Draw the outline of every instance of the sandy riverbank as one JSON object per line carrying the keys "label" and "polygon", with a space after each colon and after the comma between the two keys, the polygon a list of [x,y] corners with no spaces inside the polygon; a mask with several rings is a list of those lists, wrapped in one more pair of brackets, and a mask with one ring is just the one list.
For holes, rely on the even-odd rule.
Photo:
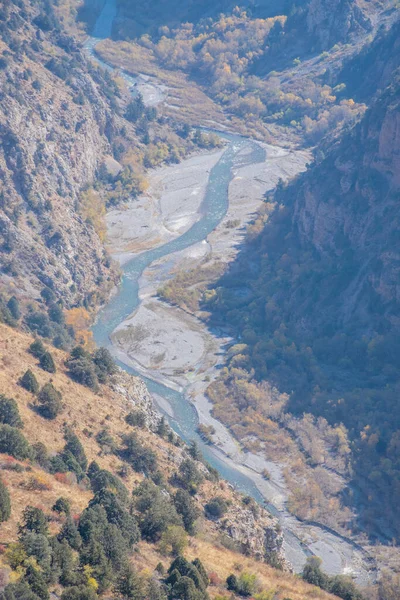
{"label": "sandy riverbank", "polygon": [[178,165],[157,168],[151,172],[149,189],[145,194],[129,202],[121,209],[116,209],[108,212],[106,217],[107,231],[107,247],[114,259],[123,264],[133,256],[145,250],[159,246],[181,235],[191,227],[201,216],[200,210],[208,181],[210,171],[223,154],[223,149],[209,153],[198,154],[183,161]]}
{"label": "sandy riverbank", "polygon": [[[285,543],[286,556],[297,571],[301,570],[305,556],[299,550],[299,538],[303,539],[309,548],[322,558],[324,567],[330,573],[357,573],[361,582],[369,581],[362,551],[321,528],[302,524],[286,510],[287,491],[282,472],[284,465],[278,465],[258,455],[243,452],[226,427],[211,416],[211,405],[204,392],[223,362],[224,346],[231,341],[226,337],[215,335],[195,316],[159,301],[156,297],[157,288],[176,271],[200,265],[206,256],[212,261],[229,261],[233,259],[245,233],[245,227],[261,204],[264,193],[275,186],[279,178],[286,179],[303,170],[309,158],[308,152],[294,152],[266,146],[267,158],[264,163],[241,167],[239,160],[229,187],[229,208],[225,217],[207,239],[152,263],[143,273],[139,281],[139,295],[141,302],[137,310],[117,327],[112,336],[116,356],[123,362],[145,375],[174,389],[184,390],[196,408],[201,423],[213,425],[215,445],[212,450],[228,465],[243,473],[253,481],[265,499],[276,507],[287,535]],[[125,218],[125,211],[120,211],[119,221],[116,214],[108,216],[110,236],[109,246],[113,255],[122,263],[133,255],[179,235],[200,217],[201,207],[200,197],[204,197],[209,171],[205,174],[199,172],[207,163],[194,157],[176,167],[165,167],[154,173],[148,196],[131,205],[129,219]],[[192,196],[189,181],[201,182],[201,192]],[[171,409],[166,401],[155,398],[163,410],[171,414]],[[270,482],[263,479],[261,472],[265,467],[271,474]],[[174,193],[175,188],[181,190],[184,200],[178,201]],[[215,160],[214,165],[218,159],[215,153],[206,160]],[[140,221],[147,214],[147,222]],[[236,225],[227,227],[228,221]]]}

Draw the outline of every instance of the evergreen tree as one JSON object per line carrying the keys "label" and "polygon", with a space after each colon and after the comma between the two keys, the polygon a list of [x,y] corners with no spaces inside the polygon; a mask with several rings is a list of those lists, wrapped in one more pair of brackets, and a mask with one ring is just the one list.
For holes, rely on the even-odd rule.
{"label": "evergreen tree", "polygon": [[169,428],[167,424],[164,416],[162,416],[157,427],[157,433],[160,437],[165,438],[167,435],[169,431]]}
{"label": "evergreen tree", "polygon": [[48,535],[48,520],[46,516],[43,511],[39,508],[31,506],[27,506],[23,512],[23,522],[19,526],[19,532],[20,536],[24,535],[28,532],[32,532],[37,534]]}
{"label": "evergreen tree", "polygon": [[37,380],[33,372],[29,369],[28,369],[20,379],[19,382],[22,387],[33,394],[37,394],[39,390],[39,385]]}
{"label": "evergreen tree", "polygon": [[42,355],[46,352],[46,348],[41,340],[37,339],[30,345],[29,350],[30,353],[37,358],[40,359]]}
{"label": "evergreen tree", "polygon": [[76,525],[72,518],[68,515],[66,520],[58,536],[58,541],[62,542],[64,540],[68,543],[71,548],[75,550],[79,550],[82,544],[82,540],[79,532]]}
{"label": "evergreen tree", "polygon": [[9,425],[13,427],[19,428],[23,428],[23,423],[19,413],[19,410],[17,404],[14,399],[8,398],[4,395],[0,395],[0,423]]}
{"label": "evergreen tree", "polygon": [[122,569],[119,575],[118,575],[115,587],[115,591],[125,600],[142,600],[144,597],[144,587],[141,579],[132,565],[127,564]]}
{"label": "evergreen tree", "polygon": [[56,501],[52,508],[53,511],[61,514],[63,513],[68,516],[70,513],[70,502],[67,498],[61,497],[59,497]]}
{"label": "evergreen tree", "polygon": [[175,584],[172,589],[171,593],[171,597],[175,599],[182,600],[201,600],[201,596],[195,585],[193,581],[190,577],[182,576]]}
{"label": "evergreen tree", "polygon": [[66,588],[63,592],[61,596],[61,600],[96,600],[98,597],[94,589],[86,586],[73,586]]}
{"label": "evergreen tree", "polygon": [[167,600],[167,596],[166,592],[164,588],[157,579],[151,578],[148,583],[148,588],[146,596],[149,600]]}
{"label": "evergreen tree", "polygon": [[42,415],[46,418],[50,419],[54,419],[61,413],[63,409],[62,400],[62,396],[60,392],[49,382],[44,385],[40,391],[38,395],[39,409]]}
{"label": "evergreen tree", "polygon": [[78,437],[72,431],[67,431],[65,435],[66,443],[64,450],[68,452],[68,451],[74,456],[82,470],[86,472],[87,466],[87,458],[83,447]]}
{"label": "evergreen tree", "polygon": [[50,352],[46,351],[45,353],[41,355],[39,362],[41,368],[46,371],[50,373],[55,373],[56,371],[56,366],[53,358]]}
{"label": "evergreen tree", "polygon": [[194,492],[196,491],[196,487],[203,481],[203,477],[199,471],[194,461],[190,459],[185,459],[181,464],[179,468],[179,473],[178,477],[179,481],[183,487],[189,491]]}
{"label": "evergreen tree", "polygon": [[193,459],[197,461],[201,461],[202,459],[202,455],[200,450],[196,441],[192,440],[188,451],[190,455]]}
{"label": "evergreen tree", "polygon": [[19,320],[21,316],[20,308],[19,306],[19,302],[16,296],[12,296],[7,303],[7,307],[9,310],[12,316],[15,320]]}
{"label": "evergreen tree", "polygon": [[26,439],[19,430],[6,424],[0,426],[0,453],[6,453],[20,460],[23,460],[31,456],[31,449]]}
{"label": "evergreen tree", "polygon": [[105,383],[108,377],[112,375],[116,372],[116,366],[114,361],[109,351],[105,348],[101,347],[94,353],[93,357],[93,361],[95,365],[96,373],[98,378],[101,383]]}
{"label": "evergreen tree", "polygon": [[173,500],[177,511],[181,516],[186,530],[189,534],[193,535],[194,531],[194,523],[199,515],[199,511],[196,506],[193,500],[188,491],[183,489],[179,489],[176,493]]}
{"label": "evergreen tree", "polygon": [[0,523],[6,521],[10,518],[11,514],[11,505],[10,496],[8,490],[6,486],[0,478]]}
{"label": "evergreen tree", "polygon": [[142,411],[138,410],[132,410],[126,415],[125,419],[126,423],[132,426],[136,426],[140,428],[144,428],[146,424],[146,420],[145,415]]}
{"label": "evergreen tree", "polygon": [[64,317],[64,313],[62,307],[58,304],[53,302],[49,305],[48,309],[48,313],[50,320],[61,325],[64,324],[65,319]]}
{"label": "evergreen tree", "polygon": [[46,582],[40,570],[36,568],[29,564],[26,570],[25,578],[31,589],[41,600],[49,600],[50,596]]}
{"label": "evergreen tree", "polygon": [[202,563],[199,558],[197,558],[192,561],[192,563],[199,573],[204,583],[204,584],[206,588],[209,584],[209,578],[207,573]]}

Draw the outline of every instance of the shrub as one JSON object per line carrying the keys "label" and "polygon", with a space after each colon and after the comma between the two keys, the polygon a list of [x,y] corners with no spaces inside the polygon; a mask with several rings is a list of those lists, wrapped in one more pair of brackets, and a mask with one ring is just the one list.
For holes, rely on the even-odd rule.
{"label": "shrub", "polygon": [[64,452],[70,452],[74,457],[83,471],[86,471],[87,467],[87,460],[85,452],[83,447],[78,437],[72,432],[68,432],[65,434],[66,444],[64,448]]}
{"label": "shrub", "polygon": [[70,513],[70,501],[66,498],[63,497],[59,497],[56,501],[52,508],[53,511],[59,513],[64,513],[65,515],[69,515]]}
{"label": "shrub", "polygon": [[19,430],[6,424],[0,425],[0,453],[6,453],[18,459],[23,460],[31,456],[31,450],[27,441]]}
{"label": "shrub", "polygon": [[13,427],[19,428],[23,428],[23,423],[19,413],[18,407],[14,399],[8,398],[3,395],[0,395],[0,423],[9,425]]}
{"label": "shrub", "polygon": [[172,525],[167,527],[167,529],[161,534],[160,548],[163,553],[170,552],[174,556],[182,554],[188,543],[187,534],[184,528],[180,526],[176,525]]}
{"label": "shrub", "polygon": [[97,391],[98,387],[98,379],[93,362],[91,360],[90,355],[86,355],[87,353],[79,356],[78,352],[74,349],[66,363],[71,377],[79,383]]}
{"label": "shrub", "polygon": [[46,352],[46,348],[41,340],[37,339],[29,346],[29,352],[34,356],[39,359],[40,359],[42,355]]}
{"label": "shrub", "polygon": [[124,437],[124,443],[125,447],[122,451],[123,458],[129,462],[137,472],[155,472],[157,468],[157,456],[151,449],[141,444],[134,432]]}
{"label": "shrub", "polygon": [[50,352],[46,351],[45,353],[41,355],[39,362],[41,368],[46,371],[50,373],[55,373],[56,371],[56,366],[53,358]]}
{"label": "shrub", "polygon": [[11,505],[10,496],[7,488],[0,478],[0,522],[7,521],[11,515]]}
{"label": "shrub", "polygon": [[127,424],[141,428],[142,428],[146,426],[146,420],[145,415],[142,411],[138,410],[132,410],[126,415],[125,420]]}
{"label": "shrub", "polygon": [[20,377],[19,383],[22,387],[33,394],[37,394],[39,390],[39,385],[37,380],[33,372],[29,369],[28,369],[21,378]]}
{"label": "shrub", "polygon": [[93,358],[93,362],[95,366],[96,373],[98,378],[101,383],[105,383],[109,376],[113,375],[116,371],[116,366],[114,361],[110,353],[107,349],[102,347],[95,351]]}
{"label": "shrub", "polygon": [[9,310],[11,314],[14,319],[19,320],[21,316],[18,299],[14,296],[12,296],[7,303],[7,307]]}
{"label": "shrub", "polygon": [[192,535],[194,532],[194,523],[199,515],[199,511],[196,506],[193,500],[187,490],[179,489],[176,493],[174,497],[174,502],[176,510],[181,515],[185,528],[188,533]]}
{"label": "shrub", "polygon": [[96,436],[96,440],[105,454],[109,454],[114,452],[116,448],[116,444],[108,429],[104,428],[98,432]]}
{"label": "shrub", "polygon": [[218,519],[222,517],[226,512],[228,507],[227,503],[224,498],[220,497],[213,497],[205,506],[205,514],[211,518]]}
{"label": "shrub", "polygon": [[35,476],[31,476],[25,484],[25,489],[32,491],[51,491],[52,487],[48,480],[42,475],[37,475]]}
{"label": "shrub", "polygon": [[83,586],[72,586],[65,589],[61,595],[61,600],[97,600],[98,597],[93,587]]}
{"label": "shrub", "polygon": [[61,413],[63,409],[62,400],[62,396],[60,392],[49,382],[44,385],[40,391],[38,395],[39,409],[40,413],[46,418],[50,419],[54,419]]}

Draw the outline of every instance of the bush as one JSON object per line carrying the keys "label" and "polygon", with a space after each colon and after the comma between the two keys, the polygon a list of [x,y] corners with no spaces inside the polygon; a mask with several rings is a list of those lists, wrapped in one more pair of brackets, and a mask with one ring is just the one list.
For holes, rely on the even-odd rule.
{"label": "bush", "polygon": [[3,425],[0,425],[0,453],[4,453],[9,454],[15,458],[21,460],[31,457],[31,449],[26,439],[19,430],[6,424]]}
{"label": "bush", "polygon": [[105,454],[109,454],[114,452],[116,448],[116,444],[108,429],[104,428],[98,432],[96,436],[96,440]]}
{"label": "bush", "polygon": [[186,530],[191,536],[194,532],[194,523],[199,515],[199,511],[196,506],[193,500],[187,490],[179,489],[176,493],[173,500],[177,511],[181,516]]}
{"label": "bush", "polygon": [[19,428],[23,428],[23,423],[21,418],[19,412],[17,404],[14,399],[8,398],[3,395],[0,395],[0,423],[9,425],[13,427]]}
{"label": "bush", "polygon": [[33,372],[29,369],[28,369],[21,378],[20,377],[19,383],[22,387],[33,394],[37,394],[39,390],[39,385],[37,380]]}
{"label": "bush", "polygon": [[135,426],[140,428],[144,428],[146,425],[146,420],[145,415],[142,411],[138,410],[132,410],[126,415],[125,419],[126,423],[130,425],[131,426]]}
{"label": "bush", "polygon": [[11,314],[14,319],[19,320],[21,316],[18,299],[14,296],[12,296],[7,303],[7,307],[9,310]]}
{"label": "bush", "polygon": [[42,415],[43,416],[48,419],[54,419],[61,413],[63,409],[62,400],[62,396],[60,392],[56,390],[52,383],[46,383],[42,388],[38,394],[39,410]]}
{"label": "bush", "polygon": [[66,588],[63,592],[61,596],[61,600],[97,600],[98,596],[92,587],[82,586],[73,586]]}
{"label": "bush", "polygon": [[220,497],[213,497],[205,506],[205,514],[211,518],[218,519],[222,517],[226,512],[228,507],[227,503],[224,498]]}
{"label": "bush", "polygon": [[100,383],[105,383],[109,377],[115,373],[117,368],[113,359],[110,353],[107,349],[102,347],[95,351],[93,358],[93,363],[94,363],[98,379],[99,379]]}
{"label": "bush", "polygon": [[124,443],[125,447],[122,451],[122,455],[125,460],[130,463],[137,472],[151,473],[157,471],[157,456],[151,449],[141,444],[134,432],[124,437]]}
{"label": "bush", "polygon": [[66,444],[64,448],[64,452],[70,452],[74,457],[78,463],[82,471],[86,471],[87,467],[87,460],[85,452],[83,447],[78,437],[72,432],[69,431],[65,434]]}
{"label": "bush", "polygon": [[9,493],[7,488],[0,478],[0,523],[8,520],[11,515],[11,503]]}
{"label": "bush", "polygon": [[41,368],[46,371],[50,373],[55,373],[56,371],[56,366],[53,358],[50,352],[46,351],[45,353],[41,355],[39,362]]}
{"label": "bush", "polygon": [[95,369],[95,367],[89,356],[79,356],[75,358],[72,353],[66,364],[69,370],[70,375],[75,381],[96,391],[98,390],[98,378]]}
{"label": "bush", "polygon": [[70,513],[70,503],[69,499],[63,497],[59,497],[56,501],[52,508],[53,511],[59,513],[64,513],[65,515],[69,515]]}
{"label": "bush", "polygon": [[41,340],[37,339],[29,346],[29,352],[34,356],[39,359],[40,359],[42,355],[46,352],[46,348]]}
{"label": "bush", "polygon": [[184,528],[180,526],[176,525],[171,525],[162,533],[160,543],[160,548],[163,553],[170,553],[174,556],[177,556],[183,553],[188,543],[187,534]]}

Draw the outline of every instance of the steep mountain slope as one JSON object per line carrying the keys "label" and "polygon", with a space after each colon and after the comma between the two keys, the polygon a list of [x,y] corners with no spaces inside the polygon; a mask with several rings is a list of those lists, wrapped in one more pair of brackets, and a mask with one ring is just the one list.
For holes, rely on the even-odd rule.
{"label": "steep mountain slope", "polygon": [[[214,313],[239,329],[244,348],[240,365],[248,370],[254,368],[257,379],[266,379],[292,395],[285,410],[301,415],[304,411],[327,417],[332,424],[343,422],[349,428],[353,442],[353,459],[358,483],[366,493],[365,520],[384,523],[382,531],[389,535],[400,528],[396,512],[399,500],[399,463],[398,442],[400,423],[396,407],[400,372],[399,353],[399,232],[400,81],[398,73],[392,84],[374,103],[361,122],[328,152],[327,156],[286,189],[280,187],[275,196],[278,206],[258,238],[243,251],[242,257],[223,281],[225,291]],[[238,287],[245,293],[246,302],[240,302]]]}
{"label": "steep mountain slope", "polygon": [[[114,544],[108,560],[113,561],[114,553],[119,553],[115,525],[122,516],[122,506],[131,507],[132,514],[143,529],[147,523],[162,530],[166,528],[167,513],[163,512],[177,490],[182,489],[176,474],[192,455],[190,450],[176,438],[154,410],[148,393],[142,382],[120,371],[114,374],[108,383],[102,386],[99,395],[72,380],[65,365],[67,354],[54,350],[57,371],[51,378],[53,384],[62,394],[63,412],[51,421],[41,414],[37,396],[18,385],[18,379],[29,368],[42,386],[49,382],[49,374],[39,368],[35,359],[27,350],[34,339],[0,324],[1,388],[7,398],[15,398],[18,412],[23,422],[22,429],[9,428],[21,432],[31,447],[24,458],[21,446],[9,445],[9,455],[0,452],[1,481],[5,483],[11,498],[11,517],[0,525],[2,552],[0,556],[0,594],[8,580],[31,581],[28,556],[44,564],[39,548],[46,547],[46,552],[52,552],[52,576],[45,570],[41,571],[48,587],[58,595],[72,584],[73,576],[84,583],[86,570],[75,559],[78,550],[91,567],[91,575],[101,587],[107,583],[109,589],[123,564],[113,565],[113,575],[96,561],[101,548],[83,554],[82,541],[75,547],[76,531],[68,519],[71,513],[81,533],[85,549],[84,518],[89,519],[88,504],[92,509],[98,502],[107,509],[114,495],[114,520],[109,516],[114,532],[109,531],[109,544]],[[260,587],[267,593],[274,591],[281,598],[304,600],[312,590],[313,597],[323,599],[333,596],[315,589],[287,573],[273,569],[261,561],[266,557],[271,560],[280,556],[281,537],[275,520],[249,500],[233,492],[227,484],[216,479],[204,464],[195,459],[191,465],[203,480],[192,488],[192,495],[197,523],[193,532],[202,532],[191,538],[190,547],[183,552],[190,560],[199,556],[210,575],[210,593],[212,597],[225,592],[225,578],[235,570],[235,563],[256,576]],[[172,559],[167,551],[160,551],[159,537],[154,532],[136,540],[133,562],[144,583],[160,576],[155,569],[160,562],[167,567]],[[34,528],[23,535],[18,527],[26,517],[24,510],[28,505],[40,510],[46,516],[52,550],[41,538],[33,537]],[[156,462],[156,467],[136,466],[118,448],[127,435],[140,441],[136,446],[136,454],[146,448]],[[69,564],[69,584],[63,571],[57,571],[57,538],[72,545],[75,552]],[[205,518],[204,507],[217,496],[230,506],[228,514]],[[158,501],[151,513],[139,504],[137,498],[146,485],[154,488],[147,502]],[[67,514],[52,508],[61,496],[69,507]],[[8,414],[0,403],[2,423]],[[3,444],[4,425],[0,424],[0,444]],[[68,456],[70,468],[61,466]],[[102,483],[93,476],[102,472]],[[97,598],[94,585],[91,598]],[[28,547],[27,539],[37,544]],[[80,466],[85,462],[84,472]]]}
{"label": "steep mountain slope", "polygon": [[106,97],[113,88],[112,82],[90,68],[77,44],[59,29],[50,5],[41,2],[33,4],[5,2],[2,7],[0,17],[1,48],[0,149],[1,189],[1,248],[2,282],[7,285],[11,276],[17,276],[13,283],[31,298],[43,284],[58,289],[67,304],[100,295],[102,286],[110,287],[111,272],[100,239],[91,225],[87,224],[77,211],[79,195],[83,187],[92,183],[105,155],[112,152],[111,146],[118,129],[115,108]]}

